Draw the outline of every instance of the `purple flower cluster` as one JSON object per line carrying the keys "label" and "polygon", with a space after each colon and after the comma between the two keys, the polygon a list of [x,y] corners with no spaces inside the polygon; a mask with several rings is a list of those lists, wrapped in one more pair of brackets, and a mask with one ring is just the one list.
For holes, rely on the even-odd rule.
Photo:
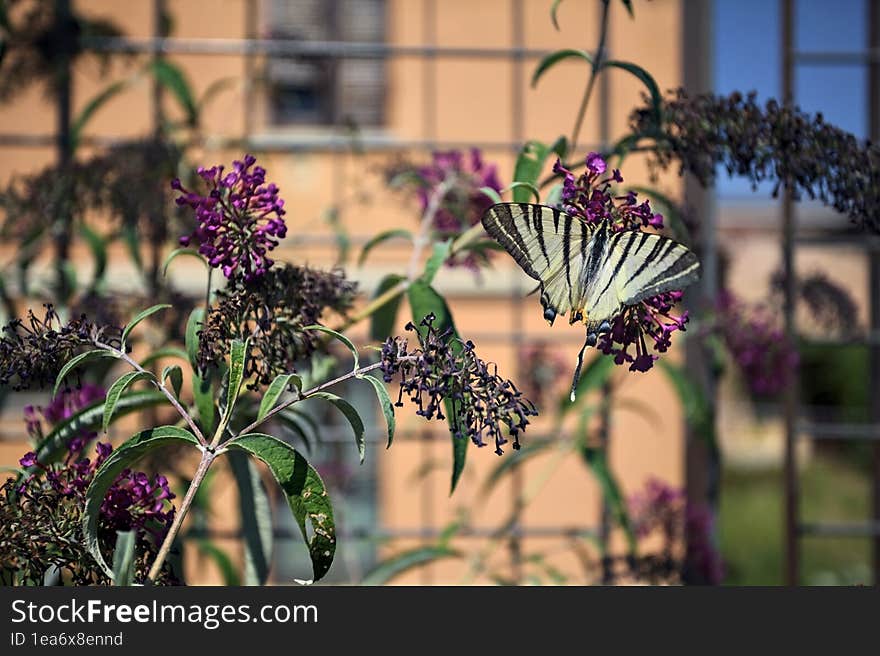
{"label": "purple flower cluster", "polygon": [[[24,409],[24,415],[27,433],[35,443],[43,439],[43,421],[47,422],[50,427],[70,418],[78,411],[105,398],[107,392],[99,385],[85,382],[78,388],[62,389],[54,396],[46,407],[27,405]],[[86,445],[97,437],[97,433],[93,431],[80,431],[71,438],[67,445],[68,451],[77,455],[82,452]]]}
{"label": "purple flower cluster", "polygon": [[[174,517],[174,507],[170,502],[175,496],[170,490],[168,480],[160,475],[150,479],[145,473],[124,469],[108,491],[101,506],[101,521],[104,528],[110,530],[136,530],[141,538],[149,533],[157,543],[163,539]],[[37,488],[44,484],[63,497],[83,501],[87,490],[97,470],[112,452],[112,446],[108,443],[97,443],[95,460],[80,456],[82,452],[70,450],[63,463],[46,465],[40,462],[35,452],[28,452],[18,461],[22,467],[36,470],[19,485],[18,491],[25,499],[37,493]]]}
{"label": "purple flower cluster", "polygon": [[[591,224],[606,222],[616,232],[646,228],[663,229],[663,215],[653,212],[648,200],[639,203],[636,193],[631,191],[623,195],[614,195],[612,185],[624,181],[617,168],[607,174],[607,163],[597,152],[587,155],[584,173],[577,177],[558,160],[552,170],[563,177],[561,200],[562,210]],[[682,297],[681,291],[671,291],[654,296],[624,310],[611,324],[611,329],[598,337],[597,348],[605,354],[613,356],[616,365],[628,364],[631,371],[647,371],[652,368],[658,353],[665,353],[671,345],[671,336],[675,331],[684,330],[688,319],[688,311],[678,315],[673,314],[673,309]]]}
{"label": "purple flower cluster", "polygon": [[[423,213],[427,209],[440,184],[445,182],[449,185],[434,216],[432,227],[438,239],[442,240],[459,235],[463,231],[479,222],[482,215],[494,203],[480,188],[488,187],[500,193],[503,187],[498,178],[496,166],[485,162],[480,151],[474,147],[467,156],[460,151],[435,152],[429,165],[418,168],[416,172],[423,184],[417,190]],[[464,266],[477,271],[480,253],[468,252],[447,260],[446,264],[450,266]]]}
{"label": "purple flower cluster", "polygon": [[748,304],[738,299],[728,290],[723,290],[718,298],[716,328],[721,334],[734,361],[742,373],[749,388],[755,395],[766,396],[777,394],[788,385],[799,362],[799,358],[796,347],[786,336],[780,325],[779,317],[763,304]]}
{"label": "purple flower cluster", "polygon": [[245,154],[244,161],[233,161],[232,171],[224,174],[224,166],[199,167],[198,174],[209,187],[206,196],[185,189],[178,178],[172,181],[171,188],[182,193],[175,201],[180,206],[188,206],[194,210],[198,225],[192,234],[180,238],[181,245],[197,244],[199,253],[206,257],[211,267],[220,268],[227,279],[238,275],[246,281],[261,277],[274,263],[266,254],[275,248],[286,235],[284,201],[279,198],[279,188],[273,183],[265,184],[266,170],[259,166],[254,166],[257,158]]}
{"label": "purple flower cluster", "polygon": [[688,578],[712,585],[720,584],[724,575],[723,563],[713,540],[714,520],[711,510],[706,506],[689,502],[683,490],[676,488],[657,478],[652,478],[647,481],[643,490],[631,496],[628,503],[633,525],[639,538],[644,539],[656,534],[661,536],[661,550],[665,560],[676,561],[675,552],[687,547],[687,564],[693,571],[688,572]]}
{"label": "purple flower cluster", "polygon": [[503,426],[513,439],[513,449],[520,449],[519,436],[529,423],[528,417],[538,415],[534,406],[511,382],[500,377],[495,366],[488,364],[476,356],[472,341],[463,342],[455,337],[451,329],[440,332],[432,326],[437,317],[430,313],[420,323],[420,328],[409,322],[406,327],[407,331],[415,332],[419,340],[419,348],[408,350],[406,341],[398,337],[388,338],[382,347],[381,368],[385,382],[390,383],[397,374],[400,378],[400,390],[396,406],[402,407],[404,394],[418,407],[417,414],[428,419],[445,420],[442,410],[443,401],[450,402],[452,414],[459,419],[453,432],[454,437],[463,438],[466,434],[479,448],[486,445],[485,437],[494,441],[497,455],[503,455],[502,445],[508,443]]}

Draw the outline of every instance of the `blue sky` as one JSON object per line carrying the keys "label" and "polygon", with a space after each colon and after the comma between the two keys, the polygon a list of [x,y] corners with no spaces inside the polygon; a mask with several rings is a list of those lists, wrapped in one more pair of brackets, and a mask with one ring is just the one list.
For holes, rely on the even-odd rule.
{"label": "blue sky", "polygon": [[[757,91],[761,100],[781,96],[781,76],[779,3],[774,0],[714,0],[714,80],[717,93]],[[828,121],[861,137],[866,137],[866,68],[861,65],[808,65],[798,64],[795,77],[795,100],[803,110],[811,112],[821,111]],[[798,51],[848,52],[861,51],[866,45],[866,0],[795,0],[795,46]],[[752,193],[748,181],[728,179],[725,172],[719,176],[718,192],[721,197],[751,197]],[[767,190],[758,193],[757,198],[767,198]]]}

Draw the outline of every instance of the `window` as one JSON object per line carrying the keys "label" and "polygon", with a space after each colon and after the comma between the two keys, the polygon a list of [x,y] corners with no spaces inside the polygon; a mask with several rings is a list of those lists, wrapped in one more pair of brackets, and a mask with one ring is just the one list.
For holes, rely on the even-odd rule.
{"label": "window", "polygon": [[[343,58],[317,54],[269,58],[266,73],[269,88],[270,122],[277,126],[300,125],[330,125],[351,124],[361,127],[375,127],[384,123],[385,63],[382,58]],[[272,0],[269,6],[267,31],[272,39],[308,42],[325,41],[383,43],[385,38],[385,0]]]}

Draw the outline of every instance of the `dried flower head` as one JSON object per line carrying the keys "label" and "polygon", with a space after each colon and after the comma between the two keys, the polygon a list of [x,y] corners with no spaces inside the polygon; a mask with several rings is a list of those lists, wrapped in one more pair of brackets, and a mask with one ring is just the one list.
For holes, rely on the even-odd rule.
{"label": "dried flower head", "polygon": [[[584,173],[578,176],[557,161],[552,170],[563,177],[561,203],[564,210],[590,224],[607,222],[615,232],[640,230],[645,227],[659,229],[663,227],[663,216],[653,211],[648,200],[639,202],[636,194],[631,191],[623,195],[613,194],[613,184],[624,181],[617,169],[606,175],[607,164],[598,153],[589,153]],[[681,291],[670,291],[647,299],[625,309],[610,323],[610,329],[600,334],[595,346],[606,355],[612,355],[616,364],[628,364],[631,371],[649,371],[659,354],[666,352],[671,344],[671,336],[675,331],[684,330],[688,319],[688,311],[676,316],[672,311],[682,296]]]}
{"label": "dried flower head", "polygon": [[519,436],[529,423],[528,417],[538,415],[534,406],[511,382],[498,376],[497,367],[477,358],[472,341],[463,342],[455,337],[450,328],[440,334],[434,327],[435,315],[429,314],[420,323],[420,329],[410,322],[405,329],[418,335],[419,347],[408,351],[407,341],[398,337],[390,338],[383,344],[381,364],[384,380],[389,383],[399,374],[400,386],[397,407],[403,406],[402,397],[407,394],[410,401],[418,406],[417,414],[428,419],[445,420],[441,407],[446,400],[451,404],[452,412],[459,420],[453,434],[458,439],[467,435],[478,447],[486,446],[486,440],[493,440],[497,455],[503,454],[502,446],[508,442],[504,428],[513,439],[513,449],[520,449]]}
{"label": "dried flower head", "polygon": [[178,178],[173,180],[171,188],[182,193],[176,200],[178,206],[188,206],[194,210],[197,225],[192,234],[180,238],[181,245],[188,246],[194,242],[211,267],[220,268],[228,279],[238,275],[246,281],[261,277],[274,263],[266,254],[277,246],[280,240],[286,236],[287,228],[283,218],[285,213],[283,200],[279,198],[279,188],[273,183],[265,184],[266,171],[263,167],[255,166],[256,158],[246,154],[243,161],[233,161],[232,171],[224,174],[224,166],[199,167],[198,174],[208,186],[208,194],[204,195],[185,189]]}
{"label": "dried flower head", "polygon": [[209,312],[199,338],[198,366],[204,371],[225,361],[232,339],[248,340],[249,348],[245,374],[251,389],[268,384],[277,374],[295,371],[298,362],[312,354],[320,345],[320,333],[302,328],[319,323],[328,310],[344,315],[350,308],[356,292],[356,285],[346,279],[341,271],[326,272],[303,266],[286,265],[270,269],[264,276],[247,281],[242,280],[217,294],[217,303]]}
{"label": "dried flower head", "polygon": [[51,305],[46,305],[45,315],[41,320],[30,310],[26,320],[16,319],[3,327],[0,339],[0,385],[10,384],[16,390],[28,389],[34,386],[41,387],[53,383],[62,366],[84,345],[97,339],[119,346],[120,329],[108,326],[97,326],[82,316],[63,324]]}
{"label": "dried flower head", "polygon": [[876,145],[860,142],[855,136],[825,122],[822,114],[808,115],[795,106],[770,100],[763,106],[758,104],[755,92],[745,96],[737,92],[727,96],[699,95],[692,97],[681,89],[664,103],[661,126],[658,131],[651,106],[636,110],[630,119],[634,133],[654,136],[656,144],[653,165],[664,170],[677,161],[681,173],[689,171],[706,187],[713,183],[719,166],[729,174],[748,178],[755,188],[762,181],[775,181],[774,198],[783,187],[789,190],[795,198],[804,197],[818,200],[849,216],[858,225],[880,233],[880,222],[876,209],[880,202],[880,150]]}

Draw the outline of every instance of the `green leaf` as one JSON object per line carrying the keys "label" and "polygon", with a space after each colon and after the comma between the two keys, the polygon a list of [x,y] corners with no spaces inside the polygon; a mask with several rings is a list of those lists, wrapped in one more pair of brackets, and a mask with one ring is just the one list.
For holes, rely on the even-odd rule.
{"label": "green leaf", "polygon": [[[591,391],[601,388],[610,378],[615,370],[614,358],[598,353],[585,368],[579,380],[575,391],[577,399],[582,399]],[[570,392],[566,392],[560,399],[558,409],[560,419],[572,409],[578,405],[570,402]]]}
{"label": "green leaf", "polygon": [[194,372],[192,376],[193,395],[196,408],[197,409],[202,431],[207,434],[213,434],[216,417],[216,408],[214,400],[214,396],[213,385],[210,377],[203,378]]}
{"label": "green leaf", "polygon": [[302,379],[296,374],[279,374],[272,382],[263,394],[257,416],[257,421],[262,420],[275,406],[282,394],[289,389],[291,384],[295,385],[298,392],[302,392]]}
{"label": "green leaf", "polygon": [[369,382],[373,387],[385,418],[388,434],[387,448],[390,448],[393,440],[396,424],[394,409],[391,399],[383,381],[371,375],[358,375],[357,378]]}
{"label": "green leaf", "polygon": [[119,531],[118,529],[116,543],[113,556],[113,584],[116,586],[130,586],[134,584],[135,563],[136,553],[135,549],[136,545],[136,536],[134,531]]}
{"label": "green leaf", "polygon": [[180,398],[183,381],[183,373],[182,368],[178,365],[168,365],[163,368],[161,380],[163,382],[170,377],[172,386],[176,397]]}
{"label": "green leaf", "polygon": [[241,586],[241,581],[237,572],[228,554],[217,546],[205,539],[195,540],[198,549],[200,553],[214,561],[220,571],[225,586]]}
{"label": "green leaf", "polygon": [[222,435],[229,423],[242,386],[247,355],[247,342],[237,339],[231,341],[230,352],[230,363],[228,373],[225,400],[225,407],[222,414],[220,424],[217,429],[217,434]]}
{"label": "green leaf", "polygon": [[332,329],[321,325],[315,324],[303,328],[303,330],[315,330],[330,335],[342,343],[351,351],[353,358],[353,370],[357,370],[359,367],[359,358],[357,349],[353,343],[344,335]]}
{"label": "green leaf", "polygon": [[140,362],[140,365],[145,368],[160,359],[171,357],[176,357],[188,362],[189,361],[189,357],[186,351],[176,347],[163,347],[152,352]]}
{"label": "green leaf", "polygon": [[245,563],[245,586],[264,585],[268,578],[272,560],[273,542],[273,528],[270,501],[256,465],[246,452],[232,450],[228,453],[231,468],[238,487],[239,499],[239,515],[242,529]]}
{"label": "green leaf", "polygon": [[583,446],[580,451],[585,462],[597,479],[603,492],[603,497],[608,506],[615,521],[624,530],[630,554],[635,554],[637,550],[637,544],[635,535],[627,509],[617,481],[609,466],[605,449]]}
{"label": "green leaf", "polygon": [[[448,328],[452,329],[450,347],[455,354],[461,353],[462,343],[453,321],[451,313],[444,299],[428,284],[421,280],[417,280],[412,283],[408,289],[408,298],[412,313],[413,322],[419,331],[423,333],[424,329],[420,324],[427,315],[432,313],[436,316],[434,327],[440,335]],[[450,494],[454,491],[465,465],[468,443],[460,416],[455,412],[451,401],[444,399],[444,409],[451,435],[453,452],[453,463]]]}
{"label": "green leaf", "polygon": [[615,60],[607,60],[602,63],[602,68],[612,67],[627,71],[641,81],[647,88],[651,98],[652,110],[655,125],[659,126],[661,113],[662,101],[662,97],[658,85],[652,76],[643,68],[633,63]]}
{"label": "green leaf", "polygon": [[462,554],[457,551],[445,546],[430,546],[417,548],[403,552],[379,563],[363,577],[361,585],[375,586],[385,584],[401,574],[413,569],[444,558],[461,558]]}
{"label": "green leaf", "polygon": [[57,376],[52,395],[53,397],[57,394],[62,383],[67,374],[82,363],[101,358],[116,358],[120,357],[117,353],[103,349],[95,349],[78,355],[67,362],[62,368]]}
{"label": "green leaf", "polygon": [[632,0],[622,0],[622,3],[626,9],[629,14],[631,18],[634,18],[634,12],[632,4]]}
{"label": "green leaf", "polygon": [[120,398],[127,388],[137,380],[146,379],[152,379],[153,375],[149,372],[136,371],[132,371],[123,375],[112,384],[107,393],[104,404],[102,427],[102,431],[106,433]]}
{"label": "green leaf", "polygon": [[150,316],[164,309],[170,308],[173,306],[169,304],[158,304],[150,307],[137,314],[126,326],[122,333],[121,340],[124,345],[132,330],[141,322]]}
{"label": "green leaf", "polygon": [[[65,451],[68,443],[75,436],[84,432],[98,431],[101,427],[104,414],[105,400],[101,399],[81,409],[55,426],[34,449],[40,462],[47,464],[56,460],[59,454]],[[118,417],[150,407],[167,403],[167,399],[161,392],[150,390],[144,390],[121,395],[115,406],[114,415]]]}
{"label": "green leaf", "polygon": [[[400,293],[375,310],[371,316],[370,335],[371,339],[378,341],[383,341],[389,337],[394,329],[399,308],[403,298],[403,293]],[[377,298],[405,280],[405,276],[394,274],[389,274],[381,280],[373,298]]]}
{"label": "green leaf", "polygon": [[70,132],[70,144],[71,150],[75,152],[80,144],[84,128],[96,112],[107,102],[128,86],[136,78],[131,78],[113,83],[93,97],[71,123]]}
{"label": "green leaf", "polygon": [[[336,547],[336,534],[332,506],[324,484],[317,472],[302,455],[289,445],[269,435],[257,433],[242,435],[229,443],[229,449],[240,449],[252,454],[267,465],[284,493],[296,521],[308,546],[313,566],[314,580],[320,580],[331,567]],[[311,523],[312,537],[307,536],[306,519]]]}
{"label": "green leaf", "polygon": [[411,231],[404,229],[392,229],[380,233],[368,241],[364,246],[361,252],[357,263],[359,267],[364,264],[370,251],[375,247],[388,240],[395,238],[404,238],[411,242],[413,241],[413,236]]}
{"label": "green leaf", "polygon": [[533,197],[536,203],[541,203],[541,197],[540,192],[535,185],[529,182],[521,181],[515,181],[509,185],[507,189],[514,191],[514,196],[516,196],[516,191],[519,189],[523,189],[529,192]]}
{"label": "green leaf", "polygon": [[329,392],[322,391],[310,394],[307,398],[320,398],[328,401],[341,411],[348,420],[354,433],[361,464],[364,462],[366,446],[365,439],[365,428],[363,422],[355,408],[346,400],[336,395]]}
{"label": "green leaf", "polygon": [[488,197],[494,204],[498,204],[503,202],[502,198],[496,190],[493,187],[485,186],[478,190]]}
{"label": "green leaf", "polygon": [[312,418],[306,414],[289,408],[276,415],[277,420],[279,421],[298,437],[301,439],[306,449],[311,453],[313,449],[313,445],[318,441],[319,428]]}
{"label": "green leaf", "polygon": [[560,29],[557,14],[559,6],[563,0],[554,0],[551,6],[550,13],[552,24],[558,32]]}
{"label": "green leaf", "polygon": [[692,427],[696,434],[713,450],[717,450],[717,446],[712,407],[701,387],[695,383],[684,368],[660,358],[657,363],[672,384],[679,398],[687,421]]}
{"label": "green leaf", "polygon": [[92,282],[89,288],[94,289],[99,285],[103,278],[106,271],[107,261],[107,256],[106,243],[104,239],[85,224],[81,223],[78,227],[79,234],[87,243],[94,259],[95,265]]}
{"label": "green leaf", "polygon": [[158,82],[169,91],[171,95],[175,98],[185,113],[186,119],[189,126],[195,126],[198,122],[198,111],[191,87],[182,69],[175,64],[166,59],[155,59],[147,66]]}
{"label": "green leaf", "polygon": [[488,494],[495,486],[505,473],[515,470],[526,461],[545,452],[549,448],[556,445],[556,441],[548,440],[530,443],[515,451],[509,456],[498,460],[498,463],[492,470],[485,480],[483,487],[483,493]]}
{"label": "green leaf", "polygon": [[563,49],[552,53],[546,56],[538,65],[532,77],[531,86],[535,87],[541,76],[548,70],[559,62],[567,59],[576,58],[584,60],[592,66],[594,65],[593,57],[586,50],[568,49]]}
{"label": "green leaf", "polygon": [[453,241],[451,238],[441,242],[434,243],[432,254],[427,260],[424,271],[421,278],[426,284],[431,284],[438,271],[449,256]]}
{"label": "green leaf", "polygon": [[209,270],[209,266],[207,261],[197,250],[189,248],[179,248],[172,251],[166,258],[163,265],[163,276],[167,276],[168,267],[169,267],[173,260],[181,256],[195,257],[205,266],[206,270]]}
{"label": "green leaf", "polygon": [[173,426],[163,426],[142,431],[134,435],[112,452],[96,471],[86,493],[82,524],[86,547],[106,574],[112,577],[113,573],[105,561],[101,551],[98,533],[98,525],[101,506],[106,493],[122,471],[133,466],[136,462],[150,451],[172,442],[186,442],[198,446],[198,441],[193,435],[184,429]]}
{"label": "green leaf", "polygon": [[524,183],[513,187],[513,202],[525,203],[530,201],[534,192],[526,185],[537,186],[539,177],[550,154],[555,153],[561,158],[565,157],[568,147],[566,137],[560,137],[550,146],[538,141],[529,141],[522,148],[515,164],[514,177],[514,183]]}
{"label": "green leaf", "polygon": [[200,307],[194,309],[189,316],[187,323],[185,337],[185,344],[191,366],[196,370],[198,363],[198,357],[199,343],[198,334],[204,321],[205,309]]}

